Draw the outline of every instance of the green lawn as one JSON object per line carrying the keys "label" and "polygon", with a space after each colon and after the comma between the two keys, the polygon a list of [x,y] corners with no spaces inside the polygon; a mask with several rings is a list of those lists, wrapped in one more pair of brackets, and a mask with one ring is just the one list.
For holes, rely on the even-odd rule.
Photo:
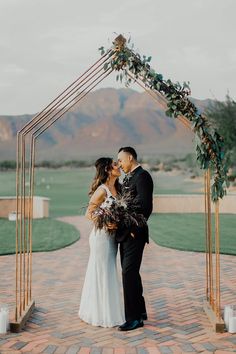
{"label": "green lawn", "polygon": [[[150,217],[149,224],[151,237],[155,242],[161,246],[182,250],[193,251],[205,251],[205,223],[204,214],[163,214],[154,214]],[[236,216],[232,214],[222,214],[220,217],[220,248],[222,254],[236,254]],[[213,231],[214,229],[214,222],[213,224]]]}
{"label": "green lawn", "polygon": [[[83,168],[81,169],[58,169],[60,170],[38,169],[35,170],[35,195],[50,198],[50,217],[54,217],[84,214],[86,206],[88,202],[88,190],[94,174],[94,168]],[[15,172],[0,172],[0,196],[15,196]],[[28,193],[27,188],[25,193]]]}
{"label": "green lawn", "polygon": [[[155,242],[161,246],[182,250],[193,251],[205,251],[205,241],[204,218],[204,214],[154,214],[150,217],[149,224],[151,237]],[[79,232],[72,226],[50,218],[48,219],[33,220],[33,251],[48,251],[58,249],[67,246],[71,244],[79,239]],[[236,254],[236,238],[235,234],[236,224],[236,219],[235,215],[227,214],[220,215],[220,223],[221,253],[226,254]],[[15,223],[4,219],[0,219],[0,254],[10,254],[15,253]]]}
{"label": "green lawn", "polygon": [[[37,169],[35,172],[35,195],[44,196],[50,198],[50,217],[55,218],[60,216],[77,215],[83,215],[88,202],[88,191],[96,169],[92,168],[48,170],[50,169]],[[156,214],[151,217],[150,222],[151,235],[154,241],[163,246],[185,250],[204,251],[205,247],[204,215],[198,214]],[[59,248],[71,243],[78,239],[78,233],[72,226],[61,223],[58,221],[49,219],[47,220],[35,220],[34,225],[33,242],[35,250],[49,250]],[[178,174],[174,175],[170,173],[159,172],[153,173],[154,187],[154,193],[163,194],[181,194],[198,193],[202,187],[201,183],[193,181],[184,174]],[[222,253],[236,254],[236,244],[235,239],[236,219],[235,215],[220,215],[220,222],[221,248]],[[14,247],[14,223],[0,219],[0,252],[11,252]],[[15,172],[0,172],[0,195],[5,196],[15,196]]]}
{"label": "green lawn", "polygon": [[[49,251],[59,249],[69,245],[73,243],[79,239],[79,233],[77,229],[73,226],[60,221],[49,218],[47,219],[43,219],[33,220],[33,252],[44,251]],[[6,254],[10,254],[15,253],[15,222],[9,221],[5,219],[0,219],[0,255]]]}
{"label": "green lawn", "polygon": [[[88,191],[96,169],[92,168],[70,169],[60,169],[56,170],[42,169],[36,169],[35,174],[35,195],[42,196],[50,198],[50,217],[66,216],[73,215],[84,214],[86,206],[88,202]],[[185,194],[198,192],[198,191],[201,186],[202,185],[185,178],[188,176],[182,174],[174,176],[168,173],[159,172],[159,173],[153,173],[154,187],[154,193],[163,194]],[[0,172],[0,196],[15,196],[15,172]]]}
{"label": "green lawn", "polygon": [[42,196],[46,196],[50,198],[50,216],[53,217],[83,214],[88,203],[88,192],[91,181],[93,177],[94,171],[92,168],[84,169],[60,170],[38,170],[36,173],[35,184],[36,182],[35,191],[35,195]]}
{"label": "green lawn", "polygon": [[154,187],[154,193],[157,194],[196,194],[200,193],[203,188],[203,183],[193,180],[195,179],[190,179],[189,175],[186,173],[173,174],[166,172],[159,171],[158,173],[153,173]]}

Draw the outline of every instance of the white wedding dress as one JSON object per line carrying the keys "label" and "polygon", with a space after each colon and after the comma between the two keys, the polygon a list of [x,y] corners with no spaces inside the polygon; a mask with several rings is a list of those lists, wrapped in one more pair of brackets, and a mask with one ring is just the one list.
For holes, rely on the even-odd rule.
{"label": "white wedding dress", "polygon": [[[82,292],[80,306],[78,316],[84,321],[94,326],[111,327],[121,325],[124,321],[124,312],[121,299],[122,297],[119,284],[116,259],[118,246],[113,236],[107,233],[104,229],[96,230],[93,227],[89,238],[90,254]],[[97,188],[103,188],[106,190],[107,196],[101,207],[107,206],[112,195],[108,188],[103,184]]]}

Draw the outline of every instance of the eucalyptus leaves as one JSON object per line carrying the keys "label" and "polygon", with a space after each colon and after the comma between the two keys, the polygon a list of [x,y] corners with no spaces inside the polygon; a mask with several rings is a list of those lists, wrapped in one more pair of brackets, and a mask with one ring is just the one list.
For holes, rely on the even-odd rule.
{"label": "eucalyptus leaves", "polygon": [[[167,99],[167,108],[166,115],[175,118],[182,115],[190,121],[197,140],[196,151],[197,159],[200,165],[201,169],[210,169],[212,174],[213,182],[211,188],[211,197],[214,202],[223,197],[226,193],[226,187],[228,186],[227,175],[227,168],[224,161],[223,139],[208,122],[205,116],[199,114],[196,107],[188,98],[191,92],[188,83],[183,83],[182,87],[179,82],[173,84],[171,80],[164,80],[162,75],[154,71],[150,65],[151,57],[141,56],[137,53],[134,54],[133,45],[131,49],[126,46],[124,37],[118,36],[115,41],[109,58],[104,65],[104,71],[109,67],[118,72],[116,79],[124,82],[127,87],[137,79],[141,80],[147,88],[160,93]],[[103,56],[105,52],[104,47],[98,48]],[[129,73],[133,74],[130,77]]]}

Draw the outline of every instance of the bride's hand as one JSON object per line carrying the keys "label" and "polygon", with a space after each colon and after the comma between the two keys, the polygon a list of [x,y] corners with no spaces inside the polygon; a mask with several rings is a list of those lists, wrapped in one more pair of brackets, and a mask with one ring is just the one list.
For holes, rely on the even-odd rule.
{"label": "bride's hand", "polygon": [[108,229],[111,230],[116,230],[118,228],[117,224],[113,223],[108,223],[107,226]]}

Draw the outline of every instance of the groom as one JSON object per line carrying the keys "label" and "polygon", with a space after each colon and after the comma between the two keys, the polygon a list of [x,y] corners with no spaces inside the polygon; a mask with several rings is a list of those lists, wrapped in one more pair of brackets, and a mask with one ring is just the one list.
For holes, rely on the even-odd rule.
{"label": "groom", "polygon": [[[133,226],[130,230],[121,225],[119,225],[116,234],[116,239],[120,244],[120,254],[122,270],[123,291],[124,295],[125,315],[126,322],[119,327],[119,330],[124,331],[133,330],[143,326],[143,320],[147,320],[147,316],[144,297],[142,296],[143,290],[141,278],[139,272],[141,264],[144,247],[149,238],[147,225],[141,227]],[[152,205],[153,183],[151,175],[138,164],[136,151],[131,147],[123,147],[119,149],[118,156],[118,161],[119,165],[126,175],[122,187],[122,193],[131,193],[134,203],[139,205],[140,211],[147,220],[152,212]]]}

